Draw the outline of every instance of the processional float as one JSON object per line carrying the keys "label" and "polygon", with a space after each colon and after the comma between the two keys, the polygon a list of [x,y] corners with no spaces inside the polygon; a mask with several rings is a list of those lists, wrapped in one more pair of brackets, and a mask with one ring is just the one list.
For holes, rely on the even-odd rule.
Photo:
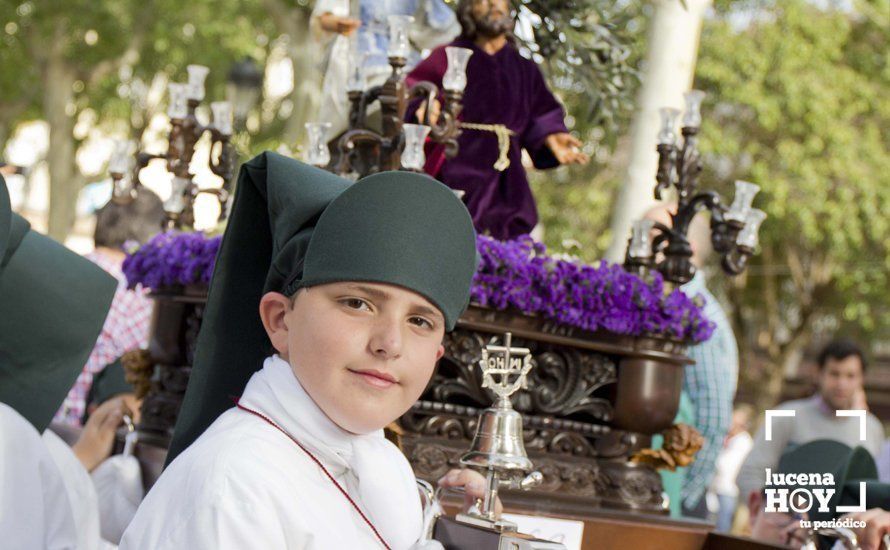
{"label": "processional float", "polygon": [[[395,426],[396,439],[419,477],[426,504],[424,548],[563,548],[560,544],[523,535],[516,524],[501,517],[494,505],[499,497],[508,511],[585,522],[583,548],[642,548],[656,539],[662,548],[767,548],[771,546],[711,533],[713,525],[695,520],[672,520],[667,517],[668,503],[656,465],[688,463],[701,441],[693,431],[673,424],[678,408],[688,343],[665,334],[623,336],[602,330],[588,331],[538,316],[472,304],[443,342],[446,352],[427,390]],[[329,154],[325,122],[310,123],[306,160],[352,178],[387,169],[422,170],[423,144],[427,138],[444,145],[448,156],[458,155],[459,118],[468,52],[449,51],[449,69],[441,93],[431,82],[406,88],[403,71],[407,54],[407,18],[394,18],[391,27],[390,76],[382,86],[365,89],[360,60],[353,62],[348,93],[351,104],[350,129],[337,140],[334,158]],[[740,274],[757,247],[757,232],[766,215],[751,206],[758,186],[737,181],[735,199],[728,207],[716,192],[698,190],[697,178],[703,167],[697,148],[702,93],[689,92],[679,140],[676,130],[679,110],[663,108],[655,197],[673,187],[678,205],[670,226],[642,220],[633,225],[624,268],[646,280],[657,272],[669,286],[688,282],[695,274],[687,233],[692,219],[703,209],[711,214],[711,240],[727,274]],[[169,227],[188,228],[193,224],[194,196],[211,191],[220,201],[222,217],[232,193],[231,107],[215,103],[213,123],[202,125],[195,115],[206,70],[192,69],[186,88],[171,88],[170,114],[172,125],[166,154],[137,153],[133,163],[125,146],[118,146],[110,167],[115,184],[113,200],[128,201],[139,185],[138,172],[152,159],[164,159],[174,176],[174,191],[167,203]],[[206,296],[206,286],[153,289],[155,303],[149,348],[129,355],[124,362],[145,395],[136,454],[141,459],[147,486],[157,479],[185,391]],[[447,492],[432,490],[437,479],[458,465],[478,469],[486,478],[486,495],[471,511],[451,517],[445,513],[455,502]],[[197,138],[208,131],[215,146],[210,169],[224,180],[218,191],[198,189],[188,169]],[[421,98],[430,109],[435,98],[443,97],[443,114],[434,126],[403,124],[407,102]],[[367,127],[364,114],[373,101],[381,104],[382,133]],[[650,449],[652,438],[661,433],[667,440],[660,451]]]}

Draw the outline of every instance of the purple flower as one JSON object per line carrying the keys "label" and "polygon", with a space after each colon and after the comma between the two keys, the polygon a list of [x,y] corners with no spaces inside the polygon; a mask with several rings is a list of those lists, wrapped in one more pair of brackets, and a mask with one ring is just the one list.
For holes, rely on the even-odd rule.
{"label": "purple flower", "polygon": [[477,246],[481,259],[471,290],[471,300],[478,305],[501,309],[511,309],[527,314],[535,314],[589,331],[604,330],[618,334],[635,336],[658,335],[690,342],[702,342],[711,336],[715,326],[704,316],[701,306],[677,288],[665,296],[662,276],[656,272],[649,283],[626,271],[619,265],[602,262],[593,266],[547,256],[545,247],[526,236],[510,241],[500,241],[484,236],[477,236]]}
{"label": "purple flower", "polygon": [[123,271],[131,288],[137,285],[156,290],[160,289],[193,285],[208,285],[221,240],[219,236],[210,238],[201,233],[186,233],[174,231],[169,231],[156,236],[147,243],[128,255],[123,264]]}

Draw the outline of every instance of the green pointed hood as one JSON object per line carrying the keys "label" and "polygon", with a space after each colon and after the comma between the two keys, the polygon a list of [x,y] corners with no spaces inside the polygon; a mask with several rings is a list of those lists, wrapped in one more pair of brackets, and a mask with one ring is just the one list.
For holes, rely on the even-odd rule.
{"label": "green pointed hood", "polygon": [[470,287],[476,264],[475,233],[468,210],[448,187],[425,175],[407,172],[382,172],[353,183],[330,173],[268,151],[246,163],[241,170],[231,216],[216,261],[189,384],[168,455],[168,462],[199,436],[222,412],[232,406],[231,396],[240,396],[251,374],[260,368],[271,347],[259,317],[259,301],[265,292],[276,291],[290,296],[300,288],[342,281],[365,281],[398,285],[422,295],[441,310],[450,331],[469,302]]}
{"label": "green pointed hood", "polygon": [[51,239],[32,230],[25,219],[11,212],[5,181],[0,177],[0,326],[0,401],[12,407],[41,431],[47,427],[83,368],[94,346],[102,328],[117,286],[117,281],[96,265]]}

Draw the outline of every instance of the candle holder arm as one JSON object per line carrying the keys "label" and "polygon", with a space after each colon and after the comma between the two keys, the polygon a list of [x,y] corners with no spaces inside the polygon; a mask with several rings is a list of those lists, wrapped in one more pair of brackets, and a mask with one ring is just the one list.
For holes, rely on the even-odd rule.
{"label": "candle holder arm", "polygon": [[[378,134],[368,130],[362,129],[355,129],[348,131],[342,135],[338,143],[338,147],[341,154],[336,169],[337,173],[341,174],[345,174],[349,172],[351,164],[349,157],[356,149],[356,145],[360,143],[367,143],[375,145],[381,149],[388,149],[391,145],[388,139],[384,138]],[[379,160],[377,165],[372,166],[369,173],[373,173],[380,170]]]}

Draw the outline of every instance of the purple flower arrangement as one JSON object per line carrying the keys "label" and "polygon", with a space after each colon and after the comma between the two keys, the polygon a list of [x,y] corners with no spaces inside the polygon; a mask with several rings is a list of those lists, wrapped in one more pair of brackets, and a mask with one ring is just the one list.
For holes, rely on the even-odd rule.
{"label": "purple flower arrangement", "polygon": [[[471,301],[481,306],[542,316],[564,324],[590,331],[602,330],[617,334],[634,336],[651,335],[665,336],[683,341],[702,342],[711,336],[715,326],[704,316],[700,297],[691,298],[677,288],[665,295],[663,280],[658,272],[653,272],[651,283],[625,271],[621,266],[602,262],[596,266],[547,256],[545,246],[527,237],[509,241],[500,241],[481,235],[476,238],[480,261],[471,292]],[[160,234],[128,256],[122,267],[131,287],[138,285],[155,290],[183,286],[209,284],[216,254],[222,237],[208,237],[200,233],[171,232]]]}
{"label": "purple flower arrangement", "polygon": [[139,284],[146,288],[155,290],[194,285],[209,285],[215,260],[222,236],[208,237],[199,232],[187,232],[169,231],[157,235],[148,242],[127,256],[123,264],[123,271],[131,288]]}
{"label": "purple flower arrangement", "polygon": [[604,261],[595,266],[548,256],[544,245],[527,237],[509,241],[500,241],[481,235],[476,238],[480,261],[471,292],[471,302],[501,310],[514,309],[526,314],[537,314],[564,324],[590,331],[602,330],[621,335],[659,335],[692,342],[703,342],[711,336],[715,326],[704,315],[700,297],[691,298],[677,288],[665,296],[663,279],[658,272],[653,272],[650,283],[616,265]]}

